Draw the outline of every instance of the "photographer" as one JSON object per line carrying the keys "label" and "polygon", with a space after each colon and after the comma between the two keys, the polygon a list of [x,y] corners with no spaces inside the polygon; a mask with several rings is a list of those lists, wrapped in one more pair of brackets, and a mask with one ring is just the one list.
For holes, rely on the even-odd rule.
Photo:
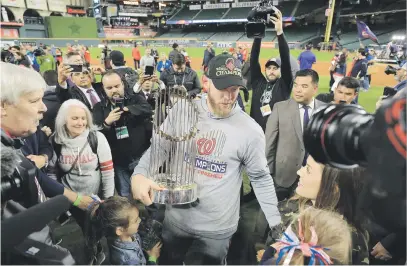
{"label": "photographer", "polygon": [[275,16],[270,16],[270,22],[274,23],[278,41],[279,47],[280,58],[273,58],[268,60],[265,66],[265,76],[263,76],[259,62],[259,57],[262,39],[255,37],[252,47],[250,63],[251,67],[251,77],[253,92],[250,115],[265,131],[267,119],[271,113],[275,103],[289,99],[292,90],[291,86],[293,79],[291,68],[289,47],[283,33],[282,14],[278,9],[274,8],[275,12]]}
{"label": "photographer", "polygon": [[[99,103],[94,106],[93,114],[95,124],[103,128],[101,131],[106,137],[111,149],[115,171],[116,188],[120,196],[127,197],[130,193],[130,179],[132,172],[137,165],[142,154],[147,150],[150,145],[150,140],[152,133],[152,125],[151,121],[152,111],[151,107],[140,93],[131,95],[125,92],[124,85],[120,75],[114,71],[109,71],[103,75],[102,81],[107,100],[105,103]],[[136,137],[138,141],[133,141]]]}
{"label": "photographer", "polygon": [[186,67],[186,63],[185,58],[182,54],[178,53],[173,56],[173,61],[172,67],[166,70],[161,74],[160,78],[166,86],[170,88],[176,86],[184,86],[188,92],[189,96],[193,98],[201,92],[201,87],[198,76],[196,72],[190,68]]}
{"label": "photographer", "polygon": [[[6,183],[10,184],[12,189],[7,189],[2,187],[2,204],[4,204],[9,200],[13,200],[19,203],[26,208],[33,206],[46,200],[46,197],[52,197],[63,194],[73,203],[73,205],[85,210],[94,200],[90,197],[80,195],[64,188],[63,185],[51,179],[41,171],[28,159],[23,154],[20,149],[22,145],[20,138],[26,137],[36,132],[37,128],[46,108],[42,101],[44,90],[46,85],[42,77],[35,71],[10,64],[5,63],[1,63],[0,71],[2,76],[7,78],[1,79],[1,85],[2,89],[1,98],[2,109],[1,110],[1,164],[2,184]],[[45,227],[44,229],[31,235],[32,239],[53,246],[49,236],[49,227]],[[28,175],[19,175],[23,171],[16,172],[17,169],[23,169]],[[22,185],[16,187],[14,182],[18,182]]]}

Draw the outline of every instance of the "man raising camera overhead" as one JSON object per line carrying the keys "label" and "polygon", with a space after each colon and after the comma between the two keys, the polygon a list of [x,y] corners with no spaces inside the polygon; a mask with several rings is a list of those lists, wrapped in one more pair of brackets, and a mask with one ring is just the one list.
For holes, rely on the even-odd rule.
{"label": "man raising camera overhead", "polygon": [[269,22],[274,23],[278,41],[280,58],[272,58],[267,61],[265,65],[265,76],[263,76],[259,62],[259,57],[261,45],[261,38],[255,38],[253,42],[250,61],[251,69],[251,76],[253,91],[252,103],[251,105],[250,116],[265,130],[267,119],[271,113],[275,103],[289,99],[292,90],[291,86],[293,79],[291,68],[289,47],[283,33],[282,14],[277,8],[272,7],[275,12],[269,19]]}

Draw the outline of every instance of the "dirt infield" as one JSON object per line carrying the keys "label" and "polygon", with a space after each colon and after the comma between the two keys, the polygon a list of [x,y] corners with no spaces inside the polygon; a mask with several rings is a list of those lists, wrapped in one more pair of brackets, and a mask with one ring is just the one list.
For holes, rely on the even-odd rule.
{"label": "dirt infield", "polygon": [[[376,69],[376,73],[372,74],[372,79],[371,86],[378,86],[382,87],[389,86],[393,86],[397,84],[396,80],[395,80],[393,75],[386,75],[384,72],[386,65],[384,64],[377,64]],[[329,76],[329,70],[330,62],[318,62],[314,65],[313,69],[317,71],[320,76]],[[201,57],[191,57],[192,64],[191,65],[193,69],[197,71],[201,69],[201,66],[203,58]],[[130,56],[125,59],[127,65],[133,67],[133,60]],[[91,63],[96,65],[100,64],[100,59],[93,59]],[[261,59],[260,62],[261,66],[264,66],[266,62],[266,59]],[[348,63],[348,71],[350,67],[350,63]]]}

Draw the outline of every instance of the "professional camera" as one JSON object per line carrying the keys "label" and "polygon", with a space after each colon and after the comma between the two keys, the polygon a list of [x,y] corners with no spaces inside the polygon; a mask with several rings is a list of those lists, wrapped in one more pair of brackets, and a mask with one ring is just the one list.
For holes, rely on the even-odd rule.
{"label": "professional camera", "polygon": [[384,71],[386,75],[396,75],[397,69],[390,65],[388,65],[385,70],[386,71]]}
{"label": "professional camera", "polygon": [[[366,167],[370,176],[365,181],[364,192],[358,202],[362,209],[370,210],[376,209],[375,220],[388,230],[405,230],[406,220],[406,121],[406,91],[399,97],[394,97],[384,101],[374,115],[368,113],[358,106],[354,105],[339,105],[331,104],[323,107],[315,112],[304,131],[304,143],[307,150],[317,162],[331,165],[338,168],[348,168],[360,165]],[[380,206],[373,208],[374,202],[380,202]]]}
{"label": "professional camera", "polygon": [[272,5],[272,1],[268,0],[263,0],[255,7],[250,11],[247,18],[248,22],[245,26],[246,28],[246,33],[248,38],[264,38],[265,34],[266,24],[269,23],[268,17],[275,14],[275,7]]}
{"label": "professional camera", "polygon": [[[1,202],[3,203],[10,200],[26,203],[25,206],[30,206],[30,202],[32,198],[37,196],[30,192],[33,185],[36,188],[34,181],[36,171],[35,167],[27,160],[21,160],[16,152],[11,148],[6,147],[2,147],[1,156]],[[32,202],[36,202],[35,198]],[[19,163],[17,162],[22,161]]]}

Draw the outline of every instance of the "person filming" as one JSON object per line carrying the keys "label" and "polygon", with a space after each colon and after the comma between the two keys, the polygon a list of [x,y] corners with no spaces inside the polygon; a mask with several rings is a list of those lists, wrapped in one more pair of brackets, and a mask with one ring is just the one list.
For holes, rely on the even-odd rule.
{"label": "person filming", "polygon": [[253,92],[250,115],[265,131],[267,119],[271,113],[275,103],[289,99],[292,88],[291,86],[293,79],[291,68],[289,47],[287,42],[283,33],[283,21],[282,14],[278,9],[274,8],[276,14],[270,17],[270,22],[274,23],[278,41],[280,58],[272,58],[267,61],[265,65],[265,76],[263,76],[259,62],[259,58],[262,39],[260,38],[255,38],[253,42],[250,61],[252,86]]}

